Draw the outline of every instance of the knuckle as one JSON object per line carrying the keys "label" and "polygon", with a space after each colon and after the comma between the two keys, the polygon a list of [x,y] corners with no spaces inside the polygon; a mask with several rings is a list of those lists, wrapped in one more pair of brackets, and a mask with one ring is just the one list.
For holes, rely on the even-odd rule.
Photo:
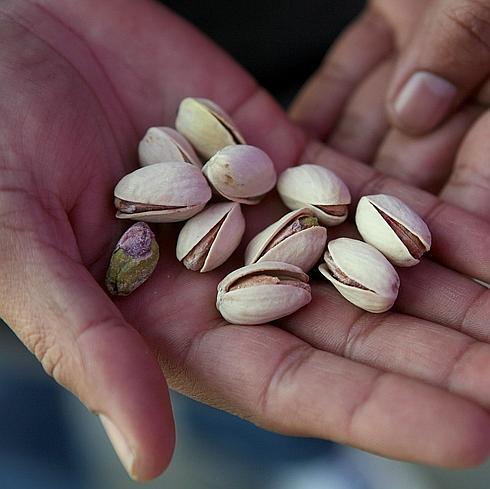
{"label": "knuckle", "polygon": [[443,12],[444,18],[448,25],[447,27],[463,35],[469,41],[474,54],[474,47],[475,43],[488,54],[490,50],[490,6],[479,0],[466,0],[466,1],[446,7]]}

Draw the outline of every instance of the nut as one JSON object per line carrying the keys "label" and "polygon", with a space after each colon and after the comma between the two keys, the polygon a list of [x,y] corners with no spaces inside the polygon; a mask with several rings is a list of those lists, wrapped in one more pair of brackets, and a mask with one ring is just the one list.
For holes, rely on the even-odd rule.
{"label": "nut", "polygon": [[259,262],[236,270],[223,279],[218,286],[217,301],[216,306],[224,319],[233,324],[250,325],[263,324],[291,314],[311,301],[311,290],[308,284],[308,276],[297,267],[285,263],[275,262]]}
{"label": "nut", "polygon": [[318,224],[318,220],[310,209],[304,208],[290,212],[255,236],[248,245],[245,252],[245,264],[267,261],[278,261],[297,266],[307,273],[319,260],[325,248],[327,236],[326,228]]}
{"label": "nut", "polygon": [[116,217],[123,219],[130,219],[151,222],[175,222],[188,219],[202,210],[211,197],[211,190],[200,170],[195,166],[178,162],[168,162],[142,167],[123,177],[116,186],[114,191],[115,205],[118,210]]}
{"label": "nut", "polygon": [[180,161],[194,165],[201,169],[201,162],[191,145],[185,138],[174,129],[167,127],[152,127],[147,130],[145,135],[139,144],[138,149],[140,165],[145,166],[158,163],[169,162],[176,162]]}
{"label": "nut", "polygon": [[106,286],[110,293],[114,295],[128,295],[147,280],[153,272],[157,264],[159,257],[159,247],[155,239],[154,234],[146,223],[139,222],[132,225],[122,236],[118,242],[112,254],[109,267],[106,276]]}
{"label": "nut", "polygon": [[265,194],[274,188],[277,178],[276,172],[272,161],[265,152],[256,147],[248,145],[234,145],[225,147],[214,155],[203,167],[203,172],[214,189],[217,193],[228,200],[251,205],[257,204]]}
{"label": "nut", "polygon": [[383,253],[393,264],[404,267],[416,265],[420,260],[421,256],[431,248],[431,234],[425,222],[409,207],[396,197],[382,194],[362,197],[357,205],[356,220],[357,227],[363,239]]}
{"label": "nut", "polygon": [[176,249],[177,259],[183,263],[189,270],[204,272],[212,270],[224,263],[238,246],[245,230],[245,221],[238,203],[227,202],[212,205],[186,222],[179,235]]}
{"label": "nut", "polygon": [[385,312],[392,307],[397,296],[400,282],[398,275],[388,260],[374,247],[361,241],[348,238],[339,238],[329,242],[327,250],[324,255],[325,263],[319,266],[319,270],[335,287],[346,299],[360,308],[370,312],[377,313]]}
{"label": "nut", "polygon": [[175,125],[178,131],[186,137],[191,143],[199,154],[206,160],[224,147],[235,144],[245,144],[245,140],[236,127],[230,116],[215,103],[207,99],[201,98],[188,98],[183,99],[179,107]]}
{"label": "nut", "polygon": [[319,165],[304,164],[285,170],[279,177],[277,187],[278,192],[285,205],[290,209],[298,209],[306,207],[312,210],[320,221],[328,227],[342,223],[346,219],[351,198],[349,190],[343,181],[334,173]]}

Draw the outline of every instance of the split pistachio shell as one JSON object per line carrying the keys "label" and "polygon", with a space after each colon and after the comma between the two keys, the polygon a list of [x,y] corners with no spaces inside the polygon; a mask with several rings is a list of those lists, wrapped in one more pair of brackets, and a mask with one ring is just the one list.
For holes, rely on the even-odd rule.
{"label": "split pistachio shell", "polygon": [[147,130],[145,135],[139,144],[138,149],[140,165],[145,166],[158,163],[169,162],[176,162],[180,161],[194,165],[201,169],[201,162],[191,145],[184,137],[173,128],[165,127],[152,127]]}
{"label": "split pistachio shell", "polygon": [[231,273],[219,283],[217,297],[217,308],[223,317],[229,322],[235,324],[250,325],[263,324],[291,314],[311,301],[311,290],[308,284],[308,276],[295,266],[279,262],[261,262],[240,268]]}
{"label": "split pistachio shell", "polygon": [[240,203],[226,202],[212,205],[186,222],[179,235],[176,249],[177,259],[183,262],[187,268],[195,271],[206,272],[216,268],[225,262],[239,245],[245,229],[245,221],[240,208]]}
{"label": "split pistachio shell", "polygon": [[202,98],[194,98],[188,97],[183,100],[179,107],[175,125],[178,131],[186,137],[191,143],[199,154],[206,160],[224,147],[235,144],[245,144],[245,140],[236,127],[230,116],[216,104],[210,100]]}
{"label": "split pistachio shell", "polygon": [[200,170],[195,166],[178,162],[156,164],[140,168],[123,177],[116,186],[114,191],[115,205],[118,210],[116,217],[123,219],[129,219],[161,223],[182,221],[188,219],[202,210],[211,197],[211,190]]}
{"label": "split pistachio shell", "polygon": [[297,266],[307,273],[319,260],[325,248],[327,236],[327,229],[319,224],[312,210],[305,208],[290,212],[255,236],[248,245],[245,252],[245,264],[267,261],[278,261]]}
{"label": "split pistachio shell", "polygon": [[364,242],[348,238],[339,238],[328,243],[328,248],[324,255],[325,263],[319,266],[319,270],[347,300],[364,310],[375,313],[385,312],[392,307],[397,296],[400,282],[398,275],[388,260],[374,247]]}
{"label": "split pistachio shell", "polygon": [[265,194],[274,188],[277,178],[276,172],[272,161],[266,153],[257,147],[246,145],[236,145],[225,147],[216,153],[203,167],[203,172],[217,193],[229,200],[250,205],[257,204]]}
{"label": "split pistachio shell", "polygon": [[280,196],[285,205],[291,209],[296,209],[307,207],[312,210],[322,223],[329,226],[340,224],[346,219],[351,198],[349,190],[343,181],[334,173],[321,166],[312,164],[304,164],[286,170],[279,176],[277,187]]}
{"label": "split pistachio shell", "polygon": [[358,230],[365,241],[379,250],[395,265],[406,267],[415,265],[419,262],[422,255],[431,248],[431,234],[425,222],[409,207],[399,199],[388,195],[380,194],[361,197],[358,204],[356,214],[356,222]]}
{"label": "split pistachio shell", "polygon": [[155,238],[154,234],[146,223],[139,222],[132,225],[123,235],[118,242],[112,255],[106,278],[106,286],[110,293],[114,295],[128,295],[146,281],[152,274],[157,264],[159,257],[159,248]]}

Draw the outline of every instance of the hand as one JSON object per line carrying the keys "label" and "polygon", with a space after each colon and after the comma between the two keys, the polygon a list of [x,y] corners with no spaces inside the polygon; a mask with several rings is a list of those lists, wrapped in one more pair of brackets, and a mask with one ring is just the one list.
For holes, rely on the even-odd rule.
{"label": "hand", "polygon": [[[305,86],[291,108],[291,117],[314,136],[326,139],[330,146],[345,154],[374,165],[378,170],[440,195],[446,201],[460,206],[488,220],[490,205],[489,192],[490,176],[484,155],[486,146],[482,133],[489,120],[484,111],[490,85],[484,85],[477,97],[467,100],[486,76],[490,59],[481,42],[487,32],[485,2],[418,0],[407,2],[372,0],[358,20],[347,30],[327,56],[322,66]],[[428,77],[448,96],[451,84],[458,87],[450,103],[434,100],[430,90],[423,90],[406,104],[406,112],[413,120],[409,123],[396,113],[396,100],[402,85],[415,73],[427,70],[438,74],[451,83]],[[471,28],[477,29],[481,36],[471,36]],[[415,79],[428,79],[425,75],[417,75]]]}
{"label": "hand", "polygon": [[[490,453],[489,336],[485,328],[490,306],[488,292],[464,275],[490,281],[490,225],[425,193],[378,174],[370,168],[307,140],[270,98],[220,50],[169,11],[149,1],[21,2],[3,1],[0,16],[0,86],[2,162],[0,168],[0,314],[53,377],[77,395],[90,410],[104,414],[109,435],[131,476],[146,480],[159,474],[170,461],[174,440],[172,416],[162,369],[172,387],[192,397],[237,414],[263,427],[284,433],[328,438],[393,457],[447,466],[468,466],[482,463]],[[325,283],[314,285],[314,303],[277,326],[250,327],[226,325],[215,310],[215,287],[227,270],[201,275],[186,271],[174,259],[174,226],[162,226],[159,238],[162,258],[153,277],[133,295],[111,301],[101,287],[112,248],[126,225],[113,218],[112,189],[119,178],[136,167],[135,147],[148,125],[173,123],[178,102],[187,94],[212,98],[229,111],[250,143],[264,148],[278,164],[278,171],[304,158],[327,165],[345,179],[356,198],[364,192],[385,191],[401,197],[425,217],[434,234],[433,260],[403,273],[398,311],[373,317],[348,304]],[[267,205],[248,209],[249,236],[278,216],[280,204],[271,197]]]}

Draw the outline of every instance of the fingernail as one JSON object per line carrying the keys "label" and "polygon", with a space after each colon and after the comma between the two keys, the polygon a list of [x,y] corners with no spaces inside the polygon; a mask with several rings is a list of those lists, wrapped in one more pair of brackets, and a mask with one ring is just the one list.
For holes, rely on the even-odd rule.
{"label": "fingernail", "polygon": [[134,454],[128,444],[123,434],[115,424],[106,416],[102,414],[98,415],[109,439],[122,464],[125,468],[131,478],[136,479],[134,472],[134,463],[135,459]]}
{"label": "fingernail", "polygon": [[419,71],[412,75],[400,91],[393,105],[397,124],[406,129],[418,132],[424,132],[433,128],[440,123],[451,107],[457,92],[456,87],[451,83],[443,78],[426,71]]}

